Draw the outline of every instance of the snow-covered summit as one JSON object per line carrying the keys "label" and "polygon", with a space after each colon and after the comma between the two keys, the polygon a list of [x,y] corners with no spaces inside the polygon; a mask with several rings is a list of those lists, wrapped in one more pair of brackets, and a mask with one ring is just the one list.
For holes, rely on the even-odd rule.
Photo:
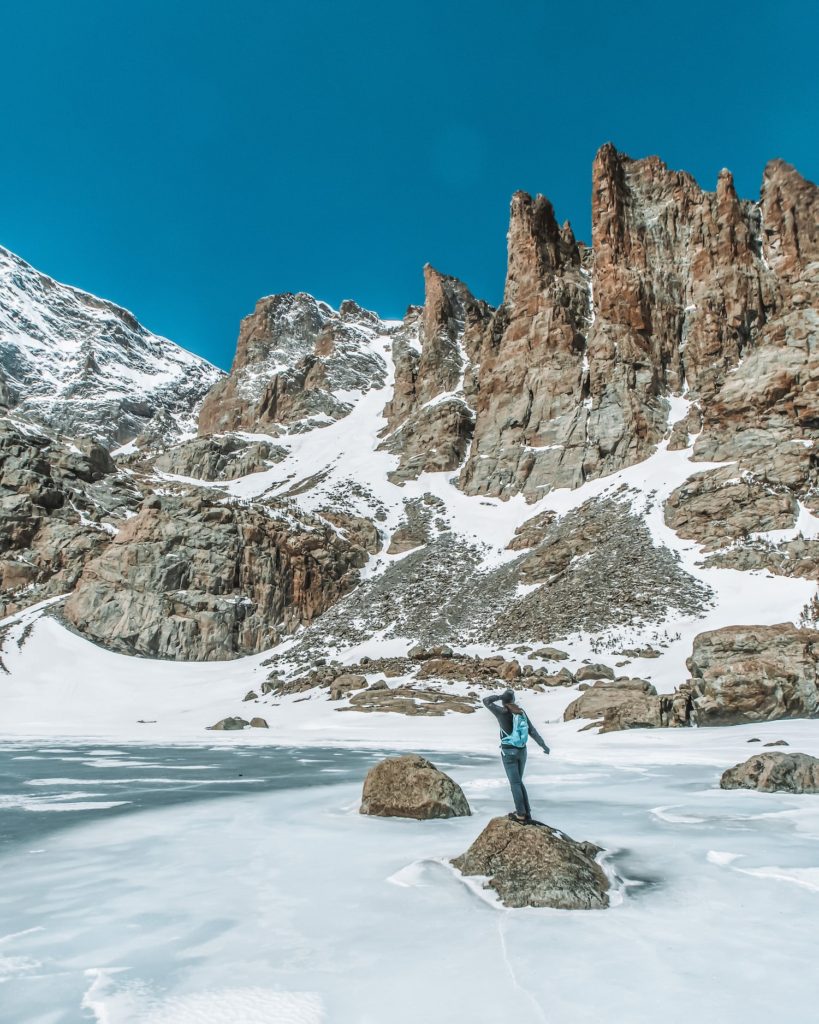
{"label": "snow-covered summit", "polygon": [[109,445],[122,444],[147,431],[168,438],[193,430],[196,412],[209,388],[223,375],[219,369],[168,340],[146,330],[131,313],[121,307],[46,276],[9,251],[0,246],[0,402],[24,416],[71,436],[90,435]]}

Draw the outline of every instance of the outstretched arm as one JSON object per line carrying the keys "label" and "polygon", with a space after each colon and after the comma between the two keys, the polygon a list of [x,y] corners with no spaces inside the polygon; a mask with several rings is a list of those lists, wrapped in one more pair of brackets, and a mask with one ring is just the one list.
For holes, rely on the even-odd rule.
{"label": "outstretched arm", "polygon": [[530,719],[528,720],[529,726],[529,734],[547,755],[550,753],[550,749],[545,742]]}

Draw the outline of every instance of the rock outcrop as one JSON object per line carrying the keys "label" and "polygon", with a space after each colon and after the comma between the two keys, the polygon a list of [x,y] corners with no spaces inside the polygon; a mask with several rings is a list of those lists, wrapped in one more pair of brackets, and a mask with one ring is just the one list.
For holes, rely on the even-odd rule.
{"label": "rock outcrop", "polygon": [[777,753],[758,754],[724,772],[720,781],[720,788],[725,789],[753,789],[763,792],[819,793],[819,759],[802,753]]}
{"label": "rock outcrop", "polygon": [[725,725],[791,718],[816,717],[819,713],[819,677],[816,672],[819,655],[819,632],[786,624],[769,626],[732,626],[699,634],[694,640],[692,656],[688,659],[696,723],[702,726]]}
{"label": "rock outcrop", "polygon": [[184,441],[160,453],[153,461],[155,468],[165,473],[206,481],[229,480],[261,471],[280,461],[286,455],[285,450],[271,441],[251,440],[241,435],[225,434],[195,438]]}
{"label": "rock outcrop", "polygon": [[234,360],[229,375],[214,386],[203,403],[199,417],[199,433],[203,435],[242,430],[275,433],[283,428],[304,430],[331,422],[348,414],[352,407],[349,398],[336,394],[362,393],[385,386],[387,370],[383,347],[389,344],[389,328],[374,315],[351,302],[344,302],[338,311],[304,293],[286,293],[259,299],[254,312],[242,321]]}
{"label": "rock outcrop", "polygon": [[395,483],[416,478],[422,472],[437,472],[457,469],[463,461],[472,437],[474,414],[470,401],[475,389],[475,362],[492,310],[486,303],[475,299],[463,283],[428,266],[424,267],[425,303],[420,310],[411,310],[403,330],[397,335],[393,349],[396,369],[393,397],[384,410],[387,421],[381,448],[399,456],[399,464],[390,477]]}
{"label": "rock outcrop", "polygon": [[768,419],[773,415],[777,443],[814,434],[803,412],[806,399],[792,400],[814,374],[816,278],[815,187],[778,160],[766,169],[759,204],[738,199],[729,171],[720,173],[715,193],[703,191],[688,173],[671,171],[656,156],[634,161],[607,144],[598,153],[593,167],[592,249],[578,245],[568,225],[559,226],[548,200],[519,193],[513,197],[508,242],[509,255],[505,298],[486,331],[479,361],[474,439],[460,482],[467,492],[509,495],[520,491],[533,500],[554,486],[572,486],[638,461],[649,454],[670,428],[668,396],[685,395],[694,412],[685,414],[675,435],[678,448],[699,425],[700,407],[706,412],[695,453],[705,459],[730,437],[749,452],[771,441]]}
{"label": "rock outcrop", "polygon": [[436,689],[413,686],[402,686],[391,688],[384,682],[380,686],[378,681],[365,690],[360,691],[350,698],[349,705],[337,710],[344,711],[396,713],[412,717],[441,717],[450,712],[462,714],[470,714],[476,712],[477,700],[473,697],[446,693]]}
{"label": "rock outcrop", "polygon": [[86,635],[117,650],[154,657],[204,661],[228,659],[269,648],[285,634],[312,620],[356,584],[358,570],[369,556],[323,521],[289,509],[276,510],[237,502],[225,503],[196,494],[183,497],[151,497],[138,514],[125,522],[111,544],[87,566],[63,610],[68,621]]}
{"label": "rock outcrop", "polygon": [[555,829],[545,826],[519,824],[507,818],[493,818],[464,854],[452,861],[454,867],[466,876],[488,876],[486,887],[495,890],[503,904],[509,907],[549,907],[559,909],[600,909],[608,907],[610,883],[596,859],[601,849],[589,843],[579,843]]}
{"label": "rock outcrop", "polygon": [[469,805],[460,787],[447,775],[421,756],[412,754],[383,760],[369,770],[364,783],[360,813],[384,817],[401,817],[417,819],[434,819],[470,815]]}
{"label": "rock outcrop", "polygon": [[8,419],[0,421],[0,618],[47,598],[70,592],[78,580],[86,563],[104,550],[125,519],[142,502],[142,493],[130,477],[117,473],[107,449],[88,438],[75,444],[64,443],[28,426]]}
{"label": "rock outcrop", "polygon": [[614,681],[598,680],[567,707],[564,713],[564,720],[590,719],[590,723],[586,728],[600,726],[601,733],[636,728],[658,728],[667,723],[663,718],[663,703],[652,684],[640,679],[622,678]]}

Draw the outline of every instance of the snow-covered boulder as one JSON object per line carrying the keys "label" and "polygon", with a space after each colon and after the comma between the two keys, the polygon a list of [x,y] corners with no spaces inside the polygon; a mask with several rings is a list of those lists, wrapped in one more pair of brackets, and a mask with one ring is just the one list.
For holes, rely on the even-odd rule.
{"label": "snow-covered boulder", "polygon": [[429,819],[468,816],[471,812],[464,793],[455,781],[420,755],[410,754],[383,760],[369,770],[364,783],[360,813],[378,816]]}
{"label": "snow-covered boulder", "polygon": [[765,792],[819,793],[819,759],[803,753],[788,753],[773,752],[754,755],[746,761],[726,770],[721,777],[720,785],[722,789],[754,789]]}
{"label": "snow-covered boulder", "polygon": [[587,842],[577,842],[561,832],[546,825],[523,825],[506,818],[493,818],[465,853],[451,862],[463,875],[488,877],[485,887],[495,889],[504,905],[511,907],[549,907],[559,909],[601,909],[609,906],[609,879],[594,858],[601,852],[599,847]]}

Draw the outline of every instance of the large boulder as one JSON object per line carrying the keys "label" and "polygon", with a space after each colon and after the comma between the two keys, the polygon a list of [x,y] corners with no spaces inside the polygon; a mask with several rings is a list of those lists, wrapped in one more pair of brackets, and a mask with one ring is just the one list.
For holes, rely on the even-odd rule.
{"label": "large boulder", "polygon": [[364,783],[360,813],[385,817],[401,817],[419,819],[447,818],[472,814],[466,798],[456,782],[426,759],[418,755],[410,754],[383,760],[369,770]]}
{"label": "large boulder", "polygon": [[699,634],[694,641],[692,654],[687,663],[691,675],[694,692],[694,708],[697,724],[705,726],[728,725],[789,718],[812,717],[819,715],[819,677],[816,672],[819,655],[819,632],[785,623],[771,626],[732,626]]}
{"label": "large boulder", "polygon": [[662,700],[657,694],[655,688],[645,680],[622,678],[615,681],[598,680],[567,707],[564,713],[564,721],[588,719],[601,725],[601,732],[635,728],[653,728],[663,726]]}
{"label": "large boulder", "polygon": [[802,753],[786,753],[773,752],[754,755],[746,761],[726,770],[721,777],[720,785],[722,789],[754,789],[765,792],[819,793],[819,759]]}
{"label": "large boulder", "polygon": [[614,670],[608,666],[601,664],[588,664],[583,666],[576,671],[576,679],[579,681],[585,681],[603,679],[614,680]]}
{"label": "large boulder", "polygon": [[507,818],[493,818],[464,854],[451,861],[462,874],[489,877],[485,887],[495,889],[504,905],[511,907],[550,907],[560,909],[589,909],[606,908],[609,904],[609,880],[595,859],[601,849],[589,843],[577,842],[559,831],[548,826],[522,825]]}

